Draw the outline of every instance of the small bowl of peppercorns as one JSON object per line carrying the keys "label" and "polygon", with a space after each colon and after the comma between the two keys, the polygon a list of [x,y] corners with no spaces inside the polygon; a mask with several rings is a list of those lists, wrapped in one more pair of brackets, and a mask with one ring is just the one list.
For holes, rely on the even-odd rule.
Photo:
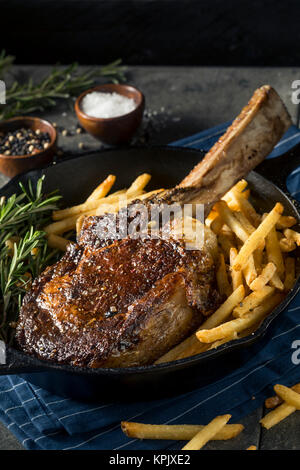
{"label": "small bowl of peppercorns", "polygon": [[56,151],[56,144],[57,134],[55,129],[49,122],[39,118],[31,117],[16,117],[0,122],[0,171],[7,176],[11,178],[19,174],[35,168],[43,166],[51,162]]}

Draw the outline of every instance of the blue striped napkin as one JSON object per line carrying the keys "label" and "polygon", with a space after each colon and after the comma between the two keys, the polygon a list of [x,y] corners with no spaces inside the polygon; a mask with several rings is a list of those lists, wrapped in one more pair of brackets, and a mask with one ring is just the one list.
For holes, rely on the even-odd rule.
{"label": "blue striped napkin", "polygon": [[[179,449],[182,443],[167,441],[141,441],[128,438],[121,433],[120,420],[133,420],[155,424],[177,424],[184,423],[193,424],[206,423],[218,414],[231,413],[233,423],[248,414],[263,403],[264,398],[272,393],[272,385],[278,382],[289,385],[300,381],[300,368],[292,358],[298,358],[295,342],[300,339],[300,322],[298,318],[300,311],[300,297],[297,296],[268,333],[269,337],[265,346],[245,365],[224,378],[208,386],[171,398],[149,402],[125,403],[101,403],[87,404],[56,396],[25,381],[20,376],[0,376],[0,419],[16,436],[27,449],[109,449],[139,450],[144,449]],[[208,150],[227,127],[227,123],[176,142],[172,145]],[[300,131],[295,127],[291,127],[268,158],[275,158],[300,142]],[[288,179],[288,187],[290,192],[300,199],[300,167]]]}

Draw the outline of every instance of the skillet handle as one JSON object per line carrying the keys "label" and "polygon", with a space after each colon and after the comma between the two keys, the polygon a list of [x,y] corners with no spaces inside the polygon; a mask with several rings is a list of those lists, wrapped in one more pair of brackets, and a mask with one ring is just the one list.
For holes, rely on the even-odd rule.
{"label": "skillet handle", "polygon": [[287,191],[286,180],[290,173],[297,168],[300,164],[300,144],[297,145],[283,154],[278,157],[270,159],[264,160],[261,164],[256,167],[255,171],[278,186],[281,189],[285,192]]}

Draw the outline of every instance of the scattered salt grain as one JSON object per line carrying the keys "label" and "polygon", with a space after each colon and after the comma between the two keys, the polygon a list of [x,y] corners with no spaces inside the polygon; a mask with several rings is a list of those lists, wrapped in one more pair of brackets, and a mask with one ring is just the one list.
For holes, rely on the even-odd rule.
{"label": "scattered salt grain", "polygon": [[124,96],[114,92],[110,93],[96,92],[97,91],[86,94],[81,103],[81,108],[84,113],[92,117],[101,118],[111,118],[124,115],[132,111],[137,107],[133,99]]}

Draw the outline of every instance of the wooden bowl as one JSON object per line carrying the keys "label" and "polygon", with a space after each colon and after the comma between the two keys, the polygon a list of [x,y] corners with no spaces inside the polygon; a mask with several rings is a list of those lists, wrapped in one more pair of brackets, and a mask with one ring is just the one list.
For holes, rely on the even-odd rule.
{"label": "wooden bowl", "polygon": [[11,178],[19,174],[44,165],[51,162],[56,151],[56,146],[57,134],[55,129],[49,122],[39,118],[25,116],[25,117],[20,116],[3,121],[0,122],[0,133],[7,133],[22,128],[31,129],[35,131],[39,129],[42,132],[47,132],[50,136],[50,144],[47,149],[41,150],[32,155],[8,155],[0,154],[0,171],[7,176]]}
{"label": "wooden bowl", "polygon": [[[86,131],[99,140],[110,145],[117,145],[124,144],[129,142],[140,125],[142,120],[145,104],[145,99],[143,93],[132,86],[119,84],[106,84],[97,86],[82,93],[77,99],[75,103],[75,111],[81,125]],[[132,111],[124,115],[111,118],[100,118],[92,117],[84,113],[81,108],[81,103],[84,96],[95,91],[110,93],[114,92],[132,99],[136,102],[136,108]]]}

